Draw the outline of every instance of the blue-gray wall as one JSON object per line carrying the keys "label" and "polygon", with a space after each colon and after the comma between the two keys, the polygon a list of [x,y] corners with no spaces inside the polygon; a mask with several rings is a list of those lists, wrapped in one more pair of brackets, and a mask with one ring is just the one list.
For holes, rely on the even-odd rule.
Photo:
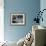
{"label": "blue-gray wall", "polygon": [[[40,25],[41,25],[46,27],[46,10],[43,12],[42,18],[43,16],[43,23],[41,20]],[[46,9],[46,4],[46,0],[41,0],[40,3],[40,10],[43,11],[41,10]]]}
{"label": "blue-gray wall", "polygon": [[[38,16],[36,14],[37,10],[38,12],[40,8],[40,0],[4,0],[4,36],[5,40],[10,41],[17,41],[21,38],[25,36],[30,30],[31,32],[32,26],[34,23],[33,21],[34,17]],[[12,26],[10,23],[10,13],[13,13],[18,12],[19,11],[25,14],[26,18],[26,24],[23,26]]]}

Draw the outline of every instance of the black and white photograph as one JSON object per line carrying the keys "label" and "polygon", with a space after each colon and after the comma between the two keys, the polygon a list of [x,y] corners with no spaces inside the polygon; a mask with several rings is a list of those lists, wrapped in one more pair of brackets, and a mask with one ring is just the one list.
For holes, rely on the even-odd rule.
{"label": "black and white photograph", "polygon": [[14,25],[24,25],[25,23],[25,15],[23,14],[11,14],[11,24]]}

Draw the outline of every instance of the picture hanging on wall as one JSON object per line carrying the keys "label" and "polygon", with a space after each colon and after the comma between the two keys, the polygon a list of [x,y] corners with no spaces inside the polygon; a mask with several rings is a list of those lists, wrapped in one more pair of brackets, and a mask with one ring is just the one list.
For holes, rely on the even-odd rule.
{"label": "picture hanging on wall", "polygon": [[14,25],[24,25],[25,23],[25,15],[23,14],[11,14],[11,24]]}

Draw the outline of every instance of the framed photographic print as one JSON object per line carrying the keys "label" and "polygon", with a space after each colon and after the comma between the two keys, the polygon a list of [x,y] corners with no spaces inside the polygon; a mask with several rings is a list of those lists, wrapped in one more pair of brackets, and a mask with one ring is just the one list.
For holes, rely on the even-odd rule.
{"label": "framed photographic print", "polygon": [[23,14],[11,14],[11,24],[14,25],[24,25],[25,23],[25,15]]}

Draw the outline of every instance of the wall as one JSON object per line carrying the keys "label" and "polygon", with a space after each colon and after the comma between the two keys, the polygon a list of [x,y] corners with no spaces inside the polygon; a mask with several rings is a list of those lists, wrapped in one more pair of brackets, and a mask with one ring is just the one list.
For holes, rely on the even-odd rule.
{"label": "wall", "polygon": [[[31,32],[32,26],[32,24],[36,24],[33,22],[34,17],[38,16],[36,14],[34,14],[40,10],[40,0],[4,0],[4,39],[8,41],[17,41],[21,38],[25,36],[30,30]],[[25,14],[26,18],[26,24],[23,26],[12,26],[10,23],[10,13],[14,13],[18,11],[20,11]]]}
{"label": "wall", "polygon": [[[46,11],[44,11],[42,16],[44,20],[43,19],[43,23],[41,20],[40,25],[41,25],[46,27],[46,19],[45,21],[46,17]],[[40,7],[41,11],[44,9],[46,9],[46,0],[41,0],[40,3]]]}

